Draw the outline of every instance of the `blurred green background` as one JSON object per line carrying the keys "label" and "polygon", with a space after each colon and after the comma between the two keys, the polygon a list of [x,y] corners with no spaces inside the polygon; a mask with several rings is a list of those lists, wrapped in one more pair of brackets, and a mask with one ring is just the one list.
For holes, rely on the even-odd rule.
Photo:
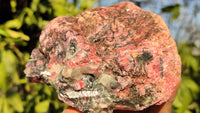
{"label": "blurred green background", "polygon": [[[25,79],[25,75],[23,72],[25,65],[29,58],[31,52],[33,48],[37,47],[38,43],[38,39],[41,31],[44,26],[52,19],[59,16],[68,15],[74,16],[86,9],[93,8],[91,7],[101,6],[102,0],[68,0],[70,1],[62,0],[0,0],[0,113],[58,113],[63,111],[67,106],[67,105],[57,99],[57,94],[54,89],[50,86],[38,83],[28,83]],[[200,113],[200,46],[193,41],[187,41],[177,42],[178,49],[182,60],[182,82],[175,101],[174,101],[172,113]],[[185,7],[180,4],[172,4],[167,6],[159,8],[162,13],[170,14],[171,15],[168,21],[172,22],[179,18],[181,7]],[[138,0],[131,0],[138,5],[141,5],[142,1]],[[200,35],[197,35],[199,40]],[[124,1],[120,0],[117,2]]]}

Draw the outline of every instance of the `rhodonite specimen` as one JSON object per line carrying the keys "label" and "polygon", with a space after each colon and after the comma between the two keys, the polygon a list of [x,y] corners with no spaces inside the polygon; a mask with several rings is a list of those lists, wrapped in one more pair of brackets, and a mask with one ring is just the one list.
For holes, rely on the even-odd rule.
{"label": "rhodonite specimen", "polygon": [[121,2],[121,3],[108,7],[100,7],[87,10],[84,11],[75,17],[67,16],[58,17],[49,22],[47,26],[43,30],[40,36],[40,46],[32,51],[31,58],[27,63],[25,71],[27,79],[32,82],[39,82],[51,85],[56,89],[59,99],[72,106],[84,112],[110,112],[114,109],[123,109],[142,110],[153,105],[159,105],[167,101],[170,97],[175,89],[176,84],[180,80],[181,66],[180,58],[177,52],[176,43],[172,38],[166,25],[160,16],[147,11],[142,10],[131,2]]}

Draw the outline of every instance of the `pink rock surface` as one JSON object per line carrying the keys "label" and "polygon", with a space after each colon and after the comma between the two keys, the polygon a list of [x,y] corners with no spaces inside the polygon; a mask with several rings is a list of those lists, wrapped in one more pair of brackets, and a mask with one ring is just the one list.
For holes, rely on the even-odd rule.
{"label": "pink rock surface", "polygon": [[43,30],[40,37],[40,43],[39,48],[33,50],[30,61],[27,63],[25,71],[27,79],[32,82],[40,82],[52,85],[56,90],[60,99],[66,103],[84,112],[99,112],[104,111],[108,112],[120,106],[120,109],[130,108],[134,110],[142,110],[152,105],[159,105],[168,100],[172,94],[178,81],[181,77],[181,63],[180,58],[177,52],[176,43],[172,38],[166,25],[160,16],[143,10],[130,2],[121,2],[121,3],[108,7],[100,7],[86,10],[75,17],[68,16],[58,17],[49,22],[47,26]]}

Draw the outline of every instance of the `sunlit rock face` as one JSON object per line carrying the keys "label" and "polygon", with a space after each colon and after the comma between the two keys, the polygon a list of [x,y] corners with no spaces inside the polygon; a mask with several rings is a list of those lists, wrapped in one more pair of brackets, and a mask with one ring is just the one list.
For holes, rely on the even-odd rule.
{"label": "sunlit rock face", "polygon": [[177,83],[180,79],[181,67],[181,63],[180,58],[177,52],[176,43],[172,38],[168,29],[161,17],[155,14],[143,10],[130,2],[121,2],[121,3],[108,7],[99,7],[83,11],[83,12],[75,17],[68,16],[58,17],[49,22],[47,26],[43,30],[40,37],[40,43],[39,47],[33,50],[29,62],[27,63],[25,71],[27,80],[31,82],[41,82],[53,86],[56,90],[60,99],[69,105],[75,107],[84,112],[110,112],[114,109],[123,109],[142,110],[152,105],[159,105],[168,100],[174,90]]}

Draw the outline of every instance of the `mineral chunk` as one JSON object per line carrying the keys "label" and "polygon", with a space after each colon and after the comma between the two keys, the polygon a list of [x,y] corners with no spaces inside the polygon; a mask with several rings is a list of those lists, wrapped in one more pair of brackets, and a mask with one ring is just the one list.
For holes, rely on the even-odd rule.
{"label": "mineral chunk", "polygon": [[172,38],[166,25],[160,16],[147,11],[142,10],[131,2],[121,2],[121,3],[108,7],[99,7],[83,11],[83,12],[75,17],[67,16],[58,17],[49,22],[47,26],[43,30],[40,36],[40,43],[39,48],[33,49],[31,57],[25,68],[26,78],[31,82],[40,82],[51,85],[56,89],[60,100],[84,112],[98,113],[103,111],[110,112],[114,109],[124,109],[128,108],[134,110],[142,110],[153,105],[159,105],[168,100],[175,89],[176,83],[180,80],[181,66],[180,58],[177,52],[176,43]]}

